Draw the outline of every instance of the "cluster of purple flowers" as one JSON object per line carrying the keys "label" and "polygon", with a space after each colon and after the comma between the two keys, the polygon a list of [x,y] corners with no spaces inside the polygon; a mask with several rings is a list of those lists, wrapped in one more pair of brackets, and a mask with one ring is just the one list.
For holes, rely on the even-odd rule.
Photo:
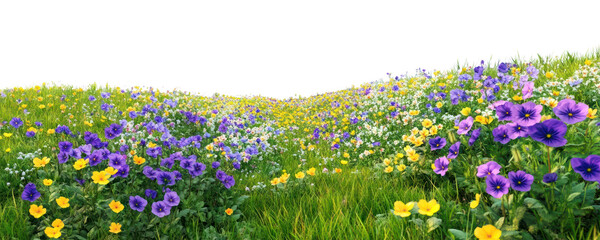
{"label": "cluster of purple flowers", "polygon": [[117,137],[121,134],[123,130],[123,125],[114,123],[109,126],[110,127],[105,128],[105,137],[108,139],[113,139]]}
{"label": "cluster of purple flowers", "polygon": [[494,161],[491,161],[486,163],[479,166],[478,167],[477,177],[486,178],[486,192],[495,198],[501,198],[505,194],[507,194],[510,188],[522,192],[526,192],[530,190],[533,183],[534,179],[533,175],[529,174],[524,171],[520,170],[515,172],[509,172],[507,178],[499,174],[502,167]]}

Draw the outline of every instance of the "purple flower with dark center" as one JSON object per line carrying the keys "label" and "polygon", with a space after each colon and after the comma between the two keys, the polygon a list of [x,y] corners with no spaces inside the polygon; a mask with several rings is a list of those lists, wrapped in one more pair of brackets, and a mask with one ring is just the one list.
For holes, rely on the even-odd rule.
{"label": "purple flower with dark center", "polygon": [[503,73],[507,73],[509,69],[509,65],[511,64],[505,63],[500,63],[498,67],[498,72]]}
{"label": "purple flower with dark center", "polygon": [[131,209],[139,212],[143,212],[144,209],[147,204],[147,200],[139,196],[130,196],[129,201],[129,205]]}
{"label": "purple flower with dark center", "polygon": [[534,88],[534,82],[529,81],[525,83],[524,84],[524,88],[523,86],[522,93],[523,97],[522,97],[524,100],[529,98],[533,96],[532,95]]}
{"label": "purple flower with dark center", "polygon": [[528,127],[522,126],[516,123],[509,123],[505,125],[508,130],[509,135],[510,139],[515,139],[521,137],[526,138],[524,137],[528,137]]}
{"label": "purple flower with dark center", "polygon": [[471,136],[468,143],[469,143],[469,146],[472,146],[477,140],[480,135],[481,129],[482,128],[479,128],[475,130],[471,133]]}
{"label": "purple flower with dark center", "polygon": [[189,171],[193,170],[193,168],[194,160],[190,159],[185,159],[180,161],[180,167],[184,168],[182,169],[187,169]]}
{"label": "purple flower with dark center", "polygon": [[503,195],[508,193],[510,186],[509,180],[503,176],[499,175],[490,175],[486,180],[486,192],[495,198],[501,198]]}
{"label": "purple flower with dark center", "polygon": [[162,159],[161,164],[161,166],[171,169],[174,164],[174,159],[170,157]]}
{"label": "purple flower with dark center", "polygon": [[116,135],[118,135],[122,133],[123,127],[122,125],[115,123],[111,124],[108,128]]}
{"label": "purple flower with dark center", "polygon": [[123,155],[116,153],[111,153],[108,157],[109,161],[108,165],[116,169],[120,168],[121,166],[126,164],[126,160],[123,156]]}
{"label": "purple flower with dark center", "polygon": [[556,115],[564,122],[568,124],[574,124],[583,121],[587,118],[587,115],[589,107],[584,103],[577,103],[573,100],[569,99],[562,99],[558,104],[553,110]]}
{"label": "purple flower with dark center", "polygon": [[125,178],[128,176],[130,169],[129,165],[125,164],[124,164],[115,169],[119,170],[118,171],[114,176]]}
{"label": "purple flower with dark center", "polygon": [[42,194],[37,191],[35,184],[32,183],[28,183],[25,187],[23,192],[21,196],[23,200],[27,200],[28,201],[33,202],[38,199],[41,195]]}
{"label": "purple flower with dark center", "polygon": [[222,182],[224,186],[228,189],[233,186],[235,185],[235,180],[233,176],[230,176],[228,174]]}
{"label": "purple flower with dark center", "polygon": [[35,136],[37,134],[35,132],[31,131],[27,131],[25,135],[27,136],[25,137],[31,138]]}
{"label": "purple flower with dark center", "polygon": [[97,99],[92,95],[90,95],[88,99],[90,100],[88,101],[94,101]]}
{"label": "purple flower with dark center", "polygon": [[148,197],[152,198],[152,199],[156,198],[157,194],[157,191],[150,189],[146,189],[145,192],[145,196]]}
{"label": "purple flower with dark center", "polygon": [[431,147],[431,151],[436,151],[434,150],[442,149],[446,144],[446,139],[438,136],[429,140],[429,143]]}
{"label": "purple flower with dark center", "polygon": [[12,118],[10,122],[9,122],[11,126],[12,126],[16,129],[22,126],[23,125],[23,121],[19,118],[15,117],[16,118]]}
{"label": "purple flower with dark center", "polygon": [[75,178],[75,181],[82,186],[85,184],[85,179],[81,179]]}
{"label": "purple flower with dark center", "polygon": [[511,139],[509,136],[509,132],[507,127],[505,126],[507,125],[499,125],[499,126],[494,129],[493,129],[492,133],[494,137],[494,141],[504,144],[508,143]]}
{"label": "purple flower with dark center", "polygon": [[94,151],[88,158],[90,166],[95,166],[97,165],[103,161],[101,152],[95,151]]}
{"label": "purple flower with dark center", "polygon": [[108,139],[113,139],[118,136],[113,132],[109,129],[111,128],[106,128],[105,131],[105,137]]}
{"label": "purple flower with dark center", "polygon": [[159,202],[154,202],[151,207],[152,207],[152,213],[160,218],[161,218],[170,214],[170,210],[171,208],[168,204],[163,201],[157,201]]}
{"label": "purple flower with dark center", "polygon": [[160,155],[162,155],[162,148],[160,147],[155,147],[153,148],[148,148],[146,151],[146,153],[150,156],[155,158],[159,156]]}
{"label": "purple flower with dark center", "polygon": [[220,166],[220,162],[216,161],[215,160],[212,164],[212,168],[215,169],[216,169]]}
{"label": "purple flower with dark center", "polygon": [[173,191],[169,191],[164,195],[164,199],[163,202],[171,207],[173,207],[179,205],[180,201],[180,198],[177,193]]}
{"label": "purple flower with dark center", "polygon": [[189,172],[192,177],[195,177],[203,174],[203,172],[206,168],[206,165],[202,164],[204,163],[194,162],[193,166],[193,170],[190,170]]}
{"label": "purple flower with dark center", "polygon": [[241,166],[240,167],[240,162],[236,161],[235,160],[232,164],[234,168],[239,170]]}
{"label": "purple flower with dark center", "polygon": [[494,161],[489,161],[491,162],[488,162],[479,166],[478,165],[477,171],[478,169],[477,176],[477,177],[482,178],[499,174],[501,168],[503,167]]}
{"label": "purple flower with dark center", "polygon": [[457,142],[450,146],[449,151],[449,155],[448,153],[447,158],[451,159],[455,159],[458,155],[460,151],[460,148],[461,142]]}
{"label": "purple flower with dark center", "polygon": [[66,163],[69,159],[70,157],[68,153],[64,152],[59,152],[57,155],[58,161],[61,165],[62,164]]}
{"label": "purple flower with dark center", "polygon": [[508,177],[510,181],[510,185],[512,189],[517,190],[515,191],[525,192],[529,191],[534,180],[534,179],[533,175],[525,173],[527,172],[520,170],[516,172],[512,172],[512,171],[508,173]]}
{"label": "purple flower with dark center", "polygon": [[531,126],[537,123],[541,120],[541,112],[544,106],[538,105],[532,102],[528,102],[520,105],[514,105],[514,116],[513,121],[523,126]]}
{"label": "purple flower with dark center", "polygon": [[216,178],[221,181],[224,181],[227,175],[226,173],[220,170],[217,170],[216,173]]}
{"label": "purple flower with dark center", "polygon": [[552,183],[556,181],[557,179],[557,173],[548,173],[543,176],[543,182],[546,183]]}
{"label": "purple flower with dark center", "polygon": [[449,162],[447,158],[446,157],[443,157],[436,159],[434,163],[435,168],[434,172],[439,175],[444,176],[446,173],[448,169]]}
{"label": "purple flower with dark center", "polygon": [[101,93],[101,97],[105,99],[109,98],[110,97],[110,93],[106,92],[102,92],[104,93]]}
{"label": "purple flower with dark center", "polygon": [[148,178],[152,180],[155,180],[158,172],[153,169],[152,167],[148,166],[144,166],[143,170],[143,174]]}
{"label": "purple flower with dark center", "polygon": [[163,172],[165,171],[158,173],[157,177],[157,183],[160,185],[166,185],[171,186],[175,184],[175,178],[173,174],[169,172]]}
{"label": "purple flower with dark center", "polygon": [[572,158],[571,163],[572,167],[575,172],[580,174],[584,180],[589,181],[600,181],[600,156],[596,155],[589,155],[586,159],[578,158]]}
{"label": "purple flower with dark center", "polygon": [[70,154],[72,150],[73,145],[72,143],[67,141],[62,141],[64,142],[59,142],[59,150],[60,152],[64,152]]}
{"label": "purple flower with dark center", "polygon": [[463,134],[467,134],[470,130],[473,124],[473,119],[470,115],[467,119],[460,121],[459,125],[458,123],[459,130],[458,128],[457,133],[463,135]]}
{"label": "purple flower with dark center", "polygon": [[558,147],[563,146],[568,142],[564,137],[567,131],[567,125],[561,121],[554,119],[549,119],[541,123],[538,123],[528,128],[528,133],[531,138],[537,141],[545,144],[550,147]]}
{"label": "purple flower with dark center", "polygon": [[496,115],[498,116],[498,120],[501,121],[512,121],[514,117],[514,109],[515,111],[514,104],[511,102],[504,102],[504,104],[500,105],[495,108],[496,110]]}

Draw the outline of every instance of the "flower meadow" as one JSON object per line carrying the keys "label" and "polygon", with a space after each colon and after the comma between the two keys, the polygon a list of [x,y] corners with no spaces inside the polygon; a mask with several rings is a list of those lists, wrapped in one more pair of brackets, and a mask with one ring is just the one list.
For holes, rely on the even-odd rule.
{"label": "flower meadow", "polygon": [[263,97],[200,96],[186,91],[162,91],[152,88],[127,88],[91,86],[84,89],[43,84],[29,88],[0,90],[0,164],[5,168],[0,175],[0,236],[4,239],[415,239],[596,239],[600,237],[600,124],[597,111],[600,106],[600,52],[579,56],[568,54],[558,57],[459,66],[447,71],[418,69],[414,74],[395,75],[389,72],[385,79],[338,91],[311,96],[282,99]]}

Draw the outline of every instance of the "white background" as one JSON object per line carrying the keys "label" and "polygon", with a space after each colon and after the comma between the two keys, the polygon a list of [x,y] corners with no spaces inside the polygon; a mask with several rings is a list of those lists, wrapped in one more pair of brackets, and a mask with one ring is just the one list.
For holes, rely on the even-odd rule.
{"label": "white background", "polygon": [[384,78],[387,71],[393,74],[412,73],[418,68],[446,70],[455,67],[458,61],[472,63],[482,60],[497,62],[519,56],[527,60],[536,55],[558,55],[567,52],[582,53],[600,47],[600,4],[596,1],[564,1],[560,4],[549,1],[422,1],[393,2],[367,1],[262,1],[258,0],[230,1],[45,1],[0,1],[0,89],[18,86],[33,86],[43,82],[84,86],[94,82],[114,86],[152,86],[164,90],[175,88],[210,95],[216,92],[231,95],[259,95],[283,98],[298,94],[304,96],[337,90]]}

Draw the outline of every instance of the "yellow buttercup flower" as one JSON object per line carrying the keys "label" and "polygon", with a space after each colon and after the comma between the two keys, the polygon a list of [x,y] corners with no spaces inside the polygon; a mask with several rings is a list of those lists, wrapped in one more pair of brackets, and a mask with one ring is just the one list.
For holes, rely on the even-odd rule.
{"label": "yellow buttercup flower", "polygon": [[54,134],[55,132],[55,130],[53,129],[48,129],[47,132],[47,134]]}
{"label": "yellow buttercup flower", "polygon": [[76,161],[73,165],[73,166],[76,170],[80,170],[86,167],[88,162],[89,162],[88,160],[84,159],[80,159]]}
{"label": "yellow buttercup flower", "polygon": [[393,214],[402,217],[407,217],[411,215],[410,209],[411,210],[412,210],[414,206],[414,202],[409,202],[405,204],[401,201],[397,201],[394,203],[394,207]]}
{"label": "yellow buttercup flower", "polygon": [[413,116],[417,115],[421,112],[418,110],[412,110],[408,112],[410,113],[409,114]]}
{"label": "yellow buttercup flower", "polygon": [[426,128],[430,128],[433,124],[433,122],[431,120],[427,119],[426,119],[422,121],[422,126]]}
{"label": "yellow buttercup flower", "polygon": [[474,209],[475,208],[479,205],[481,195],[480,194],[476,194],[476,198],[475,200],[470,202],[470,208]]}
{"label": "yellow buttercup flower", "polygon": [[271,180],[271,185],[276,185],[280,183],[280,179],[279,178],[275,178]]}
{"label": "yellow buttercup flower", "polygon": [[297,179],[301,179],[305,177],[305,176],[304,172],[299,172],[295,174],[295,176]]}
{"label": "yellow buttercup flower", "polygon": [[112,168],[114,167],[108,167],[103,171],[111,175],[115,175],[118,171],[119,170]]}
{"label": "yellow buttercup flower", "polygon": [[44,178],[43,183],[45,186],[49,186],[52,185],[53,181],[54,180],[49,179],[45,179]]}
{"label": "yellow buttercup flower", "polygon": [[492,225],[486,225],[482,227],[477,227],[474,231],[474,236],[481,240],[499,240],[502,232],[494,226]]}
{"label": "yellow buttercup flower", "polygon": [[342,160],[340,161],[342,165],[344,165],[348,164],[348,161],[346,160]]}
{"label": "yellow buttercup flower", "polygon": [[397,165],[396,168],[399,169],[397,170],[401,172],[405,170],[406,168],[407,167],[403,164],[399,164],[401,165]]}
{"label": "yellow buttercup flower", "polygon": [[471,112],[471,108],[470,107],[467,107],[463,108],[460,112],[461,114],[465,116],[469,116]]}
{"label": "yellow buttercup flower", "polygon": [[393,167],[391,166],[387,166],[384,170],[385,173],[391,173],[393,171]]}
{"label": "yellow buttercup flower", "polygon": [[585,65],[590,66],[592,63],[592,61],[588,59],[586,59],[584,63]]}
{"label": "yellow buttercup flower", "polygon": [[432,215],[440,210],[440,206],[435,199],[433,199],[428,202],[426,200],[422,199],[418,202],[419,213],[423,215],[432,216]]}
{"label": "yellow buttercup flower", "polygon": [[124,209],[124,205],[119,202],[121,201],[116,201],[112,200],[109,204],[109,206],[112,210],[113,212],[118,213]]}
{"label": "yellow buttercup flower", "polygon": [[104,171],[98,172],[99,171],[94,171],[92,177],[93,182],[97,184],[104,185],[105,185],[109,182],[110,174]]}
{"label": "yellow buttercup flower", "polygon": [[133,162],[138,165],[140,165],[144,163],[146,161],[145,158],[141,157],[140,157],[136,155],[136,156],[133,157]]}
{"label": "yellow buttercup flower", "polygon": [[57,238],[61,237],[61,234],[60,229],[53,227],[46,227],[44,231],[48,238]]}
{"label": "yellow buttercup flower", "polygon": [[38,168],[43,167],[45,167],[50,161],[50,159],[46,157],[44,157],[41,159],[36,157],[36,158],[33,159],[34,167]]}
{"label": "yellow buttercup flower", "polygon": [[69,201],[71,200],[67,198],[60,196],[62,197],[57,198],[56,201],[57,205],[62,208],[66,208],[70,206]]}
{"label": "yellow buttercup flower", "polygon": [[60,230],[61,229],[65,227],[64,222],[60,219],[56,219],[52,222],[51,226]]}
{"label": "yellow buttercup flower", "polygon": [[35,218],[39,218],[45,214],[46,213],[46,209],[42,206],[44,205],[39,205],[31,204],[30,206],[29,213]]}
{"label": "yellow buttercup flower", "polygon": [[591,119],[595,119],[597,116],[596,117],[597,109],[588,108],[588,112],[586,116]]}
{"label": "yellow buttercup flower", "polygon": [[546,78],[551,79],[554,77],[554,73],[550,72],[546,72],[545,74]]}
{"label": "yellow buttercup flower", "polygon": [[225,211],[226,214],[230,216],[231,214],[232,216],[233,210],[234,209],[229,208],[228,207]]}
{"label": "yellow buttercup flower", "polygon": [[511,98],[515,101],[521,101],[522,99],[522,97],[518,95],[516,95]]}
{"label": "yellow buttercup flower", "polygon": [[148,148],[153,148],[157,146],[155,143],[151,142],[150,142],[147,144]]}
{"label": "yellow buttercup flower", "polygon": [[120,233],[121,231],[121,227],[123,226],[119,223],[112,222],[109,228],[109,232],[116,234]]}
{"label": "yellow buttercup flower", "polygon": [[552,118],[552,116],[548,115],[542,115],[540,122],[543,122],[547,120]]}
{"label": "yellow buttercup flower", "polygon": [[341,173],[342,171],[342,169],[338,168],[336,168],[334,169],[336,173]]}
{"label": "yellow buttercup flower", "polygon": [[7,138],[11,137],[13,134],[11,133],[3,133],[3,136]]}

